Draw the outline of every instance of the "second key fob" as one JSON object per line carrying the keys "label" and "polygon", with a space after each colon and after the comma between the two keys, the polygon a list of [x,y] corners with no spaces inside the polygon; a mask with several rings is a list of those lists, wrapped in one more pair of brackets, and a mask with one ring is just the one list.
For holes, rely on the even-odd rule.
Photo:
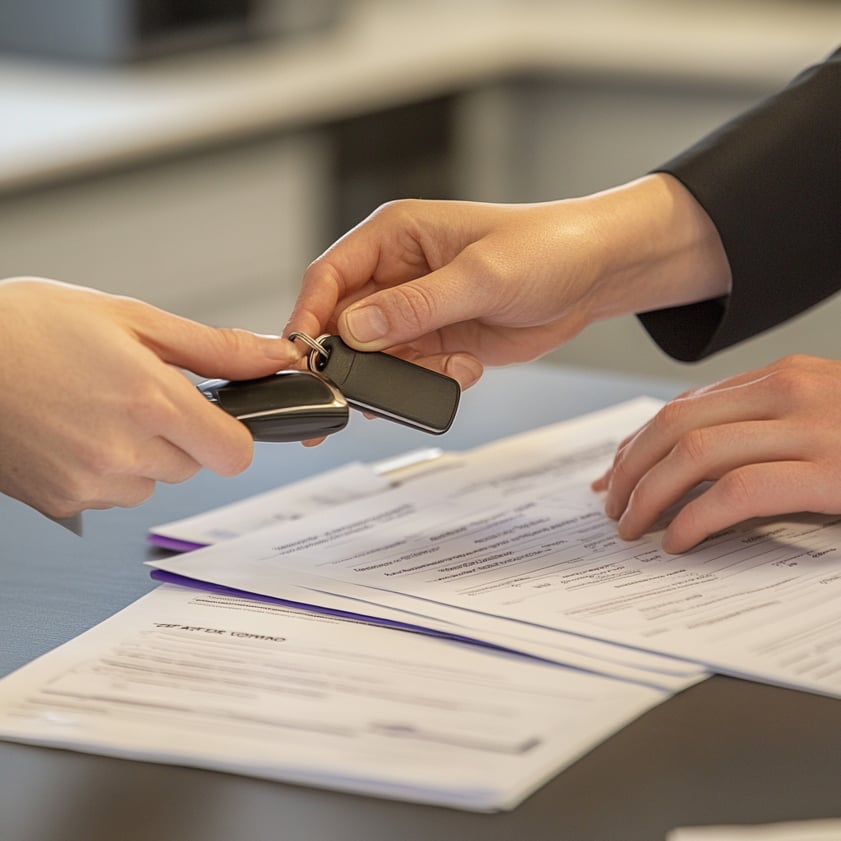
{"label": "second key fob", "polygon": [[340,391],[327,380],[312,373],[300,371],[284,371],[269,376],[250,380],[236,381],[213,379],[199,383],[197,387],[202,394],[248,427],[255,441],[274,442],[299,441],[323,437],[343,429],[348,422],[349,412],[347,403]]}

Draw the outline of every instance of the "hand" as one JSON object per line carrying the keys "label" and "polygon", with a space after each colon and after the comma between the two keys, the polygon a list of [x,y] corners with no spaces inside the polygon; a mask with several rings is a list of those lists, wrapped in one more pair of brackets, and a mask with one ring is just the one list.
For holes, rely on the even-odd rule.
{"label": "hand", "polygon": [[671,553],[685,552],[712,534],[747,519],[796,512],[841,513],[841,361],[793,355],[760,370],[739,375],[710,386],[688,391],[666,405],[654,418],[620,445],[611,468],[593,484],[594,490],[606,490],[605,511],[619,522],[619,534],[630,541],[643,535],[665,511],[707,480],[712,484],[682,507],[665,530],[662,548]]}
{"label": "hand", "polygon": [[224,476],[243,471],[250,464],[253,444],[246,427],[208,402],[175,366],[184,367],[204,377],[247,378],[270,374],[296,360],[299,354],[288,341],[235,330],[209,328],[134,300],[45,280],[17,279],[0,282],[0,490],[53,517],[68,517],[84,509],[136,505],[151,495],[156,481],[177,482],[189,478],[203,465]]}
{"label": "hand", "polygon": [[669,175],[653,175],[616,189],[585,198],[530,205],[500,205],[463,202],[398,201],[384,206],[333,246],[309,267],[287,329],[315,335],[337,331],[350,346],[362,350],[387,350],[455,377],[465,388],[478,379],[485,364],[507,364],[535,359],[562,344],[595,319],[716,297],[727,291],[729,269],[714,226],[689,193]]}

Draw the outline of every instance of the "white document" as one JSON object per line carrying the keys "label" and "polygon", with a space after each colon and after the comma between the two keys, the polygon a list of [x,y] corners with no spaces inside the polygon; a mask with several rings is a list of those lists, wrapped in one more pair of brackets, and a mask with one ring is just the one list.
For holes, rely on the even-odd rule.
{"label": "white document", "polygon": [[666,841],[839,841],[841,837],[841,819],[828,819],[745,826],[741,825],[734,825],[691,827],[676,829],[668,833]]}
{"label": "white document", "polygon": [[332,506],[384,491],[391,486],[391,481],[366,465],[356,462],[256,495],[244,500],[190,517],[157,526],[152,530],[151,541],[180,548],[188,548],[208,545],[249,534],[262,528],[297,519]]}
{"label": "white document", "polygon": [[186,551],[251,534],[260,529],[328,510],[345,503],[376,494],[426,475],[456,469],[461,466],[462,458],[459,453],[447,453],[438,448],[421,448],[371,464],[355,462],[222,506],[195,515],[155,526],[149,532],[149,541],[177,551]]}
{"label": "white document", "polygon": [[[676,691],[706,677],[706,671],[695,664],[578,635],[464,609],[458,605],[355,585],[332,577],[323,580],[320,563],[297,565],[271,562],[276,550],[267,548],[281,539],[285,544],[303,548],[306,555],[317,560],[323,544],[354,547],[371,534],[390,534],[385,550],[393,559],[403,557],[402,545],[410,545],[420,517],[428,516],[436,527],[450,516],[451,506],[457,519],[469,509],[484,511],[488,500],[553,483],[581,484],[592,459],[582,459],[580,453],[557,451],[558,428],[550,427],[461,455],[459,463],[446,471],[413,479],[410,485],[390,491],[374,500],[364,500],[331,509],[328,517],[310,519],[311,526],[291,522],[281,529],[253,534],[240,541],[186,557],[157,560],[150,565],[194,579],[334,610],[342,610],[468,637],[558,663]],[[576,440],[600,427],[607,437],[597,436],[591,448],[603,456],[612,453],[617,442],[613,410],[598,424],[594,418],[561,426]],[[649,416],[658,403],[645,398],[622,408],[623,430]]]}
{"label": "white document", "polygon": [[662,553],[659,531],[631,543],[620,540],[588,483],[608,465],[617,442],[651,416],[651,401],[637,401],[473,452],[471,469],[438,480],[433,476],[394,492],[334,510],[329,518],[312,518],[185,557],[153,563],[189,577],[280,597],[292,586],[408,611],[458,609],[467,627],[471,614],[517,622],[523,627],[560,631],[689,660],[720,671],[841,697],[841,518],[809,515],[737,526],[715,536],[683,556]]}
{"label": "white document", "polygon": [[225,597],[164,585],[98,626],[0,681],[0,738],[112,756],[221,770],[258,777],[481,811],[508,809],[615,731],[667,697],[664,692],[419,635],[315,615],[255,601]]}

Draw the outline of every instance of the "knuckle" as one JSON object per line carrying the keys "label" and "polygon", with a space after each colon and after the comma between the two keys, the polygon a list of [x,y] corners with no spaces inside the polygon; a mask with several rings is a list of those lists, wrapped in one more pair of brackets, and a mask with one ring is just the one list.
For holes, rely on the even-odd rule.
{"label": "knuckle", "polygon": [[160,387],[155,384],[150,384],[148,388],[140,388],[134,392],[128,404],[124,409],[140,428],[151,434],[156,434],[161,428],[167,428],[179,419],[180,413],[174,403],[166,397]]}
{"label": "knuckle", "polygon": [[80,513],[84,510],[84,503],[74,498],[72,494],[67,496],[49,498],[37,506],[42,513],[50,517],[57,519],[64,519],[72,517]]}
{"label": "knuckle", "polygon": [[422,200],[407,198],[395,199],[382,204],[371,214],[372,218],[383,219],[389,222],[400,220],[407,221],[405,220],[414,218],[415,212]]}
{"label": "knuckle", "polygon": [[778,368],[771,376],[771,385],[777,395],[792,404],[799,402],[808,397],[816,385],[814,378],[806,375],[804,371],[791,366]]}
{"label": "knuckle", "polygon": [[656,413],[651,422],[656,436],[672,436],[672,431],[681,426],[688,405],[688,401],[683,399],[674,399],[667,403]]}
{"label": "knuckle", "polygon": [[739,512],[742,517],[750,510],[751,501],[756,498],[756,489],[750,479],[746,470],[738,469],[730,472],[717,481],[717,490],[723,507],[734,512]]}
{"label": "knuckle", "polygon": [[238,355],[248,350],[250,347],[251,334],[238,328],[223,327],[221,328],[210,328],[208,338],[210,342],[218,345],[220,350],[234,355]]}
{"label": "knuckle", "polygon": [[136,481],[133,491],[129,496],[126,501],[121,503],[123,507],[136,507],[148,501],[152,497],[157,483],[151,479],[141,478]]}
{"label": "knuckle", "polygon": [[711,451],[709,431],[703,428],[698,428],[685,433],[676,444],[673,452],[676,459],[680,462],[687,462],[692,465],[699,466],[707,463]]}
{"label": "knuckle", "polygon": [[75,473],[61,477],[58,493],[54,494],[47,504],[41,507],[42,511],[50,516],[58,518],[65,518],[73,516],[90,507],[91,501],[97,498],[100,487],[100,478],[99,474],[89,472]]}
{"label": "knuckle", "polygon": [[405,284],[394,290],[394,300],[399,312],[400,320],[408,329],[416,331],[426,329],[431,322],[436,309],[434,298],[426,288],[412,284]]}
{"label": "knuckle", "polygon": [[471,275],[485,279],[484,286],[489,296],[493,291],[502,292],[509,291],[514,292],[517,287],[503,282],[510,272],[505,253],[500,252],[497,248],[489,248],[486,244],[478,243],[473,243],[462,252],[469,261]]}
{"label": "knuckle", "polygon": [[[95,481],[103,477],[126,473],[133,460],[133,454],[116,440],[99,438],[98,447],[87,454],[84,461],[86,469],[85,473],[91,480]],[[89,498],[93,495],[90,489],[86,490],[84,486],[92,484],[92,481],[80,482],[76,494],[77,498]]]}
{"label": "knuckle", "polygon": [[800,369],[809,367],[813,365],[816,359],[815,357],[805,354],[796,353],[783,356],[774,363],[772,367],[779,369]]}

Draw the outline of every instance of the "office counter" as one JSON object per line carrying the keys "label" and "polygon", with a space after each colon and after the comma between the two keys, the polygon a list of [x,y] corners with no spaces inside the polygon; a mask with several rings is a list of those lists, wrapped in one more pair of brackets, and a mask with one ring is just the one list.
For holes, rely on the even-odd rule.
{"label": "office counter", "polygon": [[[0,743],[0,837],[5,841],[131,841],[154,839],[189,841],[289,841],[455,839],[527,839],[531,841],[659,841],[670,827],[696,823],[751,822],[841,816],[841,701],[724,677],[714,677],[655,708],[571,766],[510,814],[482,815],[349,795],[211,772]],[[673,383],[534,365],[489,372],[479,385],[466,393],[454,428],[437,440],[388,423],[354,417],[349,428],[313,450],[294,445],[258,445],[254,464],[244,475],[227,481],[203,472],[182,486],[161,486],[153,499],[137,509],[86,513],[84,538],[79,539],[12,500],[0,498],[0,675],[6,673],[106,618],[153,587],[143,562],[157,551],[144,542],[148,526],[194,513],[354,460],[371,461],[435,443],[453,451],[597,409],[641,394],[667,398],[680,389]]]}

